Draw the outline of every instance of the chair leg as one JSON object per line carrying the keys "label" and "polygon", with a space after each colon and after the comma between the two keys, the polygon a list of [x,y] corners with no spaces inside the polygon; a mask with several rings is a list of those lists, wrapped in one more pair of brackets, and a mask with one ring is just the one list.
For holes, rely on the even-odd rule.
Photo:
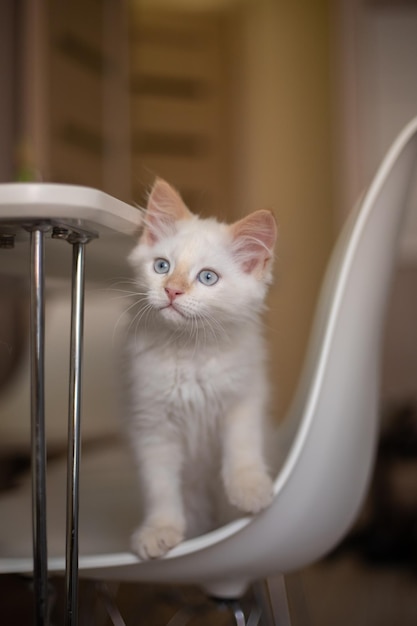
{"label": "chair leg", "polygon": [[259,605],[256,603],[252,609],[249,615],[247,622],[247,626],[263,626],[262,617],[262,611]]}
{"label": "chair leg", "polygon": [[180,608],[175,614],[169,621],[166,626],[186,626],[189,622],[195,615],[194,611],[192,611],[188,608]]}
{"label": "chair leg", "polygon": [[215,603],[218,611],[226,611],[233,616],[234,622],[236,626],[257,626],[259,623],[260,612],[256,609],[252,610],[248,621],[246,621],[244,610],[242,605],[239,600],[232,600],[212,598]]}
{"label": "chair leg", "polygon": [[[278,577],[254,584],[252,591],[243,597],[241,602],[238,598],[232,600],[215,598],[211,599],[218,611],[229,614],[228,623],[231,617],[235,626],[290,626],[291,624],[283,577]],[[187,600],[179,594],[177,599],[176,605],[182,601],[183,604],[168,621],[166,626],[186,626],[192,621],[197,623],[200,618],[211,616],[214,607],[207,604],[207,599],[184,605]],[[110,619],[112,626],[127,626],[116,603],[113,595],[106,583],[100,582],[95,584],[96,596],[100,603],[93,612],[97,619],[96,611],[101,607],[100,614]]]}
{"label": "chair leg", "polygon": [[247,626],[244,613],[240,605],[241,604],[237,602],[233,602],[230,608],[235,620],[236,624],[236,626]]}
{"label": "chair leg", "polygon": [[284,576],[277,576],[259,582],[254,585],[254,592],[257,603],[261,608],[262,616],[261,622],[262,626],[291,626],[291,621]]}
{"label": "chair leg", "polygon": [[107,615],[110,619],[113,626],[126,626],[125,622],[118,608],[113,596],[108,587],[104,582],[96,583],[96,591],[97,597],[101,602],[104,608]]}
{"label": "chair leg", "polygon": [[[113,595],[105,582],[100,582],[95,585],[97,598],[100,602],[105,611],[107,617],[110,619],[113,626],[126,626],[125,622],[114,599]],[[200,613],[199,607],[190,607],[186,606],[179,609],[170,619],[166,626],[185,626]]]}

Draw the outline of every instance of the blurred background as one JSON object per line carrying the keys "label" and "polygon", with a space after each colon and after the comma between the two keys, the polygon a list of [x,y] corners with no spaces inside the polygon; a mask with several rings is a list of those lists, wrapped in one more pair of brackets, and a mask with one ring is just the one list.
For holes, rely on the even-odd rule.
{"label": "blurred background", "polygon": [[[417,0],[119,0],[1,0],[0,13],[0,182],[25,181],[61,182],[96,187],[127,202],[143,206],[150,183],[159,175],[177,187],[192,210],[231,221],[257,208],[273,208],[279,227],[275,282],[267,322],[274,394],[273,413],[279,421],[288,409],[300,371],[319,288],[333,244],[347,216],[368,183],[397,132],[417,113]],[[415,624],[417,609],[410,608],[417,583],[410,573],[415,570],[417,546],[417,197],[404,234],[388,322],[381,394],[384,445],[391,441],[390,455],[381,453],[377,467],[377,497],[372,490],[361,524],[339,556],[304,573],[296,597],[313,624],[352,623],[356,624]],[[29,431],[24,410],[27,394],[19,392],[27,377],[26,287],[1,275],[0,346],[5,346],[0,359],[0,448],[3,452],[3,481],[6,485],[17,457],[25,466]],[[121,304],[104,306],[93,289],[86,304],[86,435],[93,439],[112,432],[117,407],[105,381],[112,379],[110,332],[118,318]],[[66,430],[66,370],[59,361],[68,294],[64,289],[50,304],[50,374],[55,377],[49,403],[54,419],[50,428],[51,450],[61,450]],[[379,595],[383,587],[396,612],[391,613]],[[404,454],[404,441],[412,442]]]}

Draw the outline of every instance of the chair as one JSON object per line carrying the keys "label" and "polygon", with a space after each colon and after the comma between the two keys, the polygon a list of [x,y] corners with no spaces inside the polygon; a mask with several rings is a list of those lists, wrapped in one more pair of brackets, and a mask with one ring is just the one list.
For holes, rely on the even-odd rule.
{"label": "chair", "polygon": [[[94,579],[199,584],[212,596],[226,599],[239,598],[253,581],[298,570],[323,556],[338,543],[355,519],[369,484],[378,433],[378,377],[382,336],[387,302],[399,236],[417,160],[417,117],[401,133],[389,151],[358,208],[348,221],[331,260],[320,298],[305,366],[286,426],[287,452],[275,482],[275,497],[270,507],[255,517],[244,517],[203,536],[182,543],[161,560],[142,562],[128,551],[129,532],[136,520],[133,473],[123,452],[115,447],[110,452],[86,454],[82,470],[80,538],[80,575]],[[31,573],[30,536],[16,531],[16,519],[20,523],[28,492],[24,483],[19,491],[4,495],[0,500],[0,572]],[[51,572],[63,572],[64,514],[56,502],[49,510],[50,553],[49,566]],[[65,483],[64,469],[58,465],[50,471],[48,493],[57,494]],[[236,616],[236,624],[244,624],[243,617]]]}

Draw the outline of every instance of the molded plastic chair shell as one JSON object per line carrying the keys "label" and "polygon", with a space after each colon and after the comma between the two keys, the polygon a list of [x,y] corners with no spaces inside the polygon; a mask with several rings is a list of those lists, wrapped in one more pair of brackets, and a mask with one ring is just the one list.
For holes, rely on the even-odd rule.
{"label": "molded plastic chair shell", "polygon": [[[240,595],[252,580],[301,568],[321,557],[338,543],[354,521],[367,489],[372,468],[378,430],[378,385],[382,333],[397,247],[417,158],[417,117],[401,133],[390,149],[358,209],[352,214],[332,257],[320,298],[309,350],[300,383],[288,420],[289,430],[292,434],[286,457],[275,483],[275,497],[271,506],[257,516],[240,519],[207,535],[184,542],[161,560],[140,562],[137,557],[117,547],[128,545],[121,501],[128,502],[135,497],[126,487],[122,474],[108,466],[107,477],[117,497],[113,505],[107,492],[99,486],[107,480],[101,472],[92,471],[84,501],[91,499],[89,511],[81,512],[81,545],[85,544],[80,556],[80,574],[101,579],[190,583],[202,584],[212,595],[234,597]],[[31,556],[14,558],[10,546],[5,551],[0,544],[0,572],[31,571]],[[96,538],[93,550],[83,538],[83,523],[93,527]],[[11,496],[0,498],[0,521],[14,506]],[[63,557],[51,555],[50,566],[53,571],[63,571]],[[106,527],[105,510],[117,510],[121,511]]]}

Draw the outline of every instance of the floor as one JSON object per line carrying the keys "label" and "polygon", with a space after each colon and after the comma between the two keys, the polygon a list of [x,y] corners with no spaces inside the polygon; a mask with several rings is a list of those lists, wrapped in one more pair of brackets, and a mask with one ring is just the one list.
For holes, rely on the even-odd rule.
{"label": "floor", "polygon": [[294,607],[298,621],[294,620],[294,626],[379,626],[414,626],[417,622],[417,604],[416,600],[417,576],[412,572],[394,568],[374,568],[363,564],[356,557],[345,556],[329,562],[325,562],[305,570],[295,581],[288,580],[289,596],[297,601],[297,605]]}

